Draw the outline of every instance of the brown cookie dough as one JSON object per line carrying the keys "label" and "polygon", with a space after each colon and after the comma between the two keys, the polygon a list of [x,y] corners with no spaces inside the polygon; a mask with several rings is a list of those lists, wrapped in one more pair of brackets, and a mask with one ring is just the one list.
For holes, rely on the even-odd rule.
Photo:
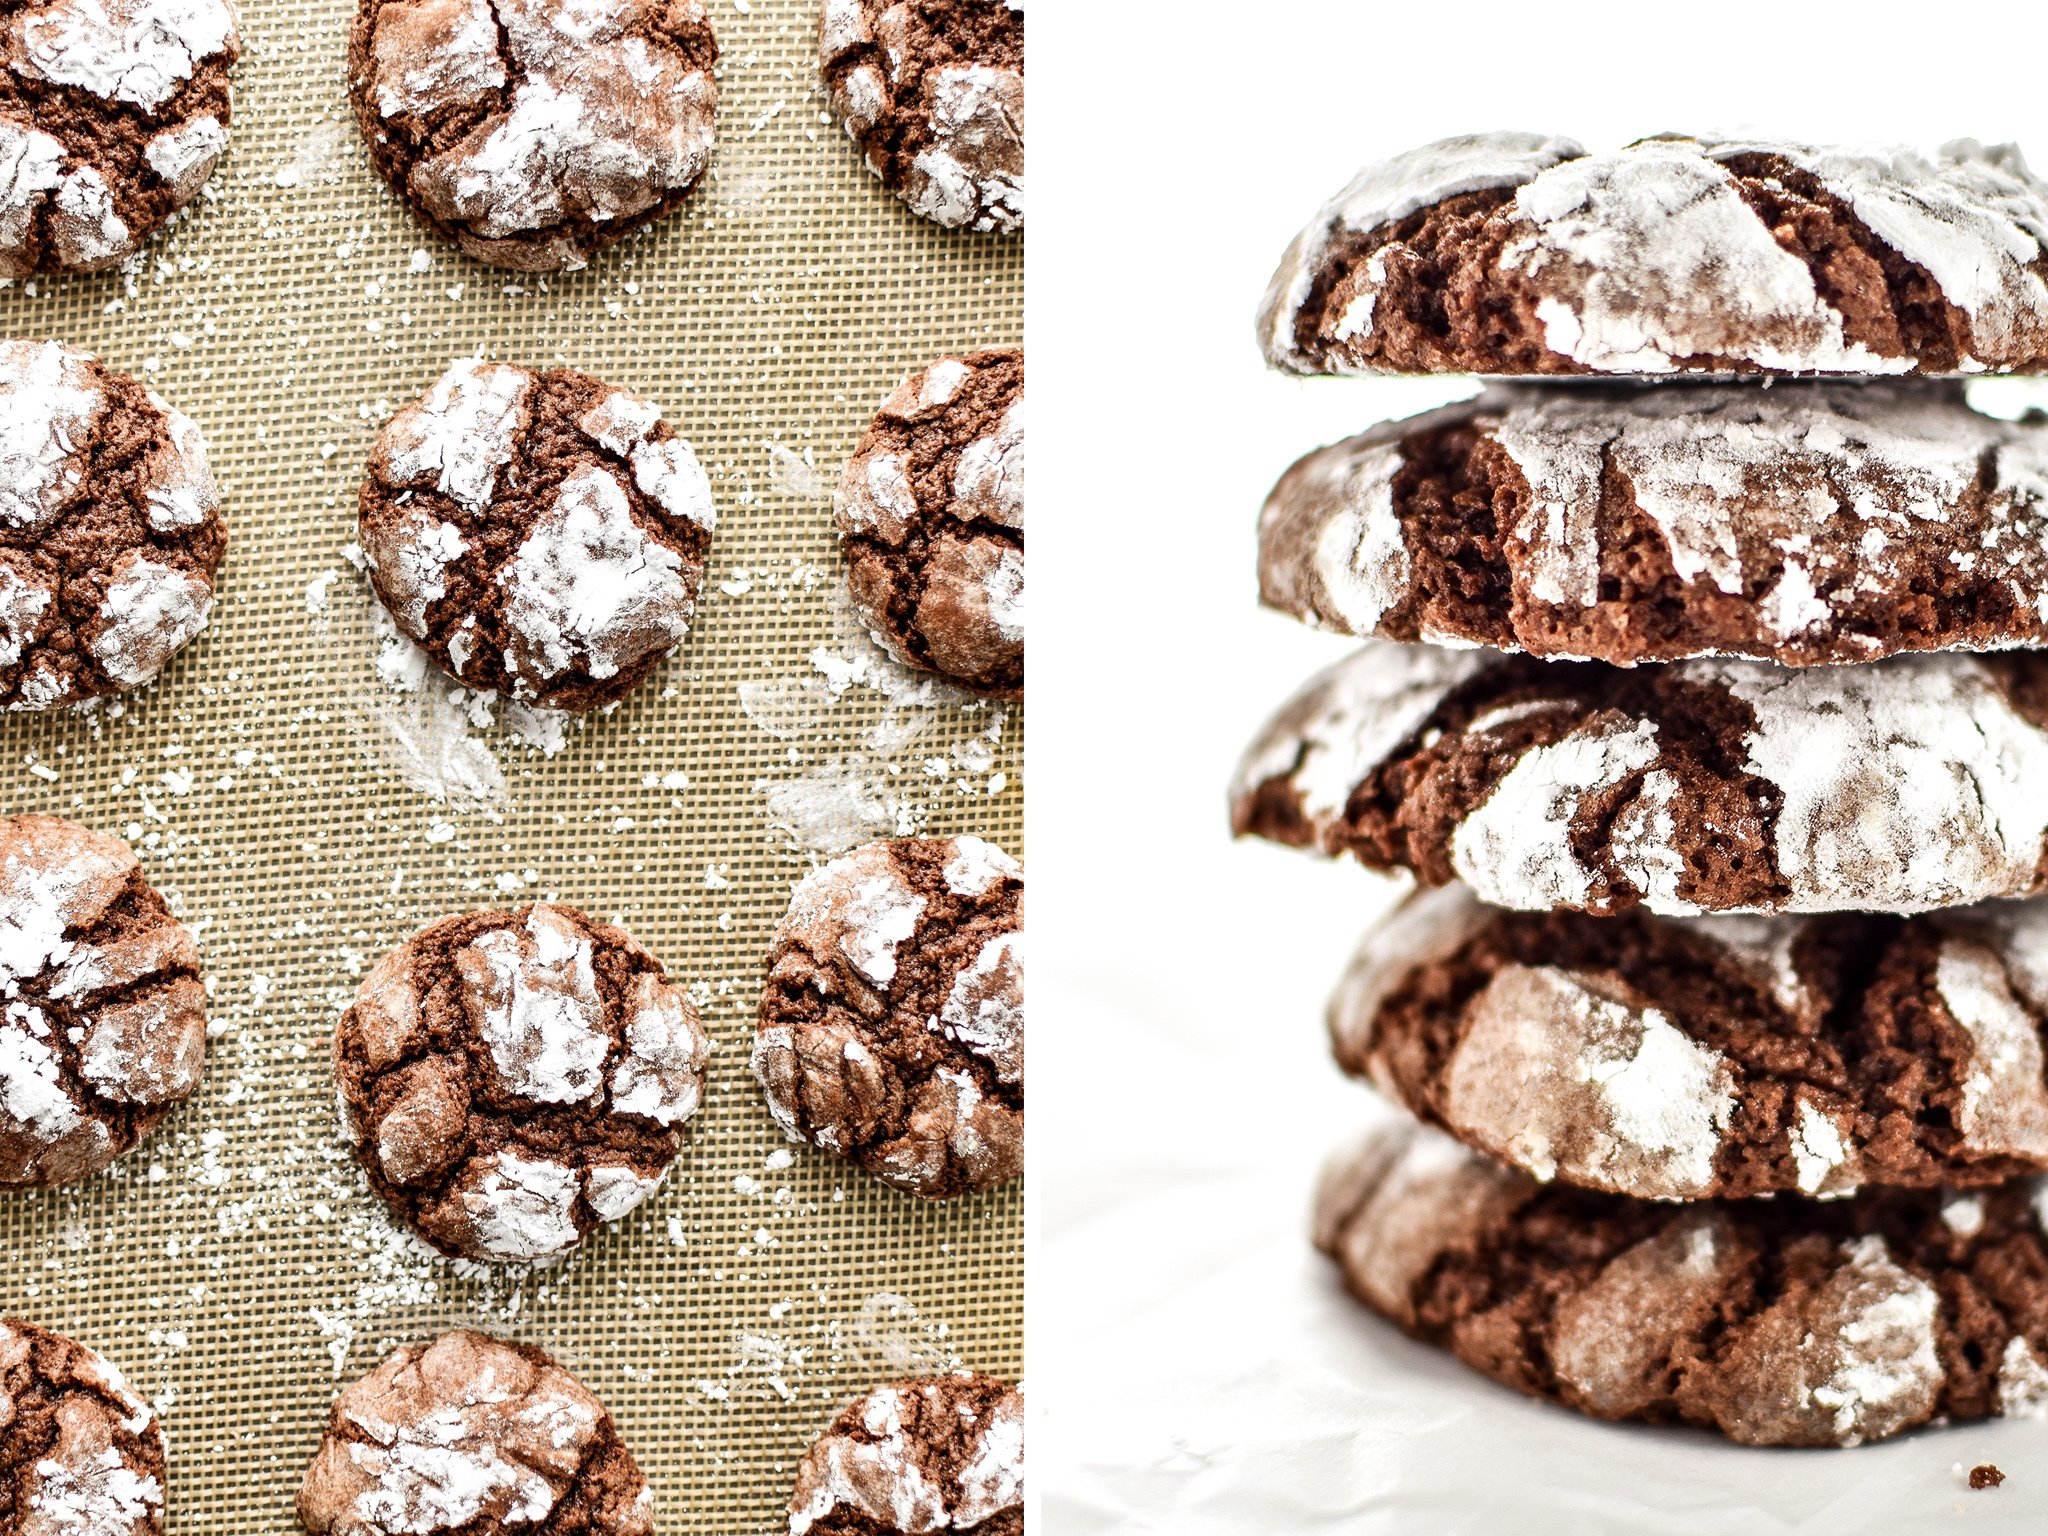
{"label": "brown cookie dough", "polygon": [[775,935],[752,1060],[774,1116],[789,1135],[851,1159],[893,1186],[932,1199],[1001,1185],[1022,1173],[1024,1094],[1022,871],[1007,855],[976,837],[871,842],[804,879]]}
{"label": "brown cookie dough", "polygon": [[1024,1389],[988,1376],[963,1372],[952,1375],[901,1381],[877,1389],[849,1405],[803,1455],[789,1507],[789,1536],[901,1536],[940,1531],[974,1532],[979,1536],[1023,1536],[1024,1438]]}
{"label": "brown cookie dough", "polygon": [[108,1361],[73,1341],[18,1318],[0,1319],[0,1530],[11,1536],[159,1536],[164,1502],[165,1441],[155,1414]]}
{"label": "brown cookie dough", "polygon": [[133,1147],[196,1088],[203,1068],[206,1044],[205,995],[194,938],[148,882],[127,843],[68,821],[38,814],[0,818],[0,1188],[50,1186],[88,1177]]}
{"label": "brown cookie dough", "polygon": [[2032,176],[2015,146],[1958,141],[1936,152],[1666,136],[1595,154],[1567,139],[1502,132],[1446,139],[1368,167],[1299,234],[1272,280],[1257,325],[1272,366],[1295,373],[1643,374],[1732,373],[1865,375],[2036,372],[2048,365],[2048,187]]}
{"label": "brown cookie dough", "polygon": [[0,276],[19,278],[39,272],[100,270],[120,261],[199,192],[226,145],[231,103],[229,69],[240,54],[236,10],[230,0],[6,0],[0,11],[0,163],[8,167],[0,193]]}
{"label": "brown cookie dough", "polygon": [[540,372],[471,360],[454,365],[428,394],[396,414],[374,444],[359,504],[359,536],[372,585],[401,633],[467,686],[555,709],[585,710],[623,698],[682,642],[693,614],[715,521],[708,481],[692,452],[644,399],[567,368]]}
{"label": "brown cookie dough", "polygon": [[1993,649],[2048,643],[2048,416],[2011,424],[1972,412],[1958,386],[1784,382],[1772,388],[1674,385],[1652,390],[1506,388],[1423,417],[1387,424],[1301,459],[1275,487],[1260,521],[1260,579],[1265,602],[1324,628],[1402,640],[1442,640],[1618,663],[1743,654],[1795,665],[1866,661],[1904,650]]}
{"label": "brown cookie dough", "polygon": [[1360,1302],[1509,1387],[1602,1419],[1697,1423],[1749,1445],[1837,1446],[1882,1438],[1929,1422],[2039,1413],[2048,1399],[2048,1252],[2032,1179],[1975,1192],[1879,1191],[1822,1203],[1799,1198],[1669,1205],[1539,1183],[1470,1153],[1432,1130],[1404,1125],[1378,1134],[1328,1165],[1317,1200],[1315,1239]]}
{"label": "brown cookie dough", "polygon": [[1522,910],[1621,911],[1639,904],[1668,915],[1739,911],[1920,911],[2033,892],[2047,887],[2048,653],[1902,655],[1860,666],[1789,669],[1758,661],[1701,659],[1632,669],[1377,642],[1317,675],[1277,714],[1242,760],[1230,795],[1234,830],[1333,854],[1349,852],[1374,869],[1409,869],[1431,886],[1460,878],[1489,903]]}
{"label": "brown cookie dough", "polygon": [[885,401],[842,474],[834,508],[856,607],[875,640],[900,661],[939,673],[978,691],[1003,696],[1021,695],[1024,669],[1024,362],[1019,349],[995,349],[939,361],[903,382]]}
{"label": "brown cookie dough", "polygon": [[1013,233],[1022,229],[1024,214],[1024,0],[824,0],[819,29],[820,64],[833,112],[862,149],[868,168],[916,213],[945,227]]}
{"label": "brown cookie dough", "polygon": [[427,1536],[440,1532],[493,1536],[513,1531],[532,1536],[652,1536],[652,1492],[605,1406],[582,1383],[536,1347],[458,1329],[425,1344],[401,1348],[342,1392],[297,1497],[298,1518],[313,1536]]}
{"label": "brown cookie dough", "polygon": [[1362,944],[1331,1004],[1329,1020],[1337,1060],[1420,1117],[1530,1175],[1640,1198],[1685,1200],[1795,1192],[1832,1198],[1868,1185],[1975,1187],[2048,1170],[2048,1086],[2042,1037],[2048,1026],[2048,897],[1906,918],[1861,914],[1683,919],[1515,913],[1482,906],[1458,885],[1415,894]]}
{"label": "brown cookie dough", "polygon": [[10,711],[44,709],[136,687],[153,679],[174,653],[197,635],[208,620],[227,536],[216,488],[198,428],[139,382],[61,342],[0,341],[0,699]]}
{"label": "brown cookie dough", "polygon": [[655,1191],[677,1154],[702,1093],[709,1038],[689,997],[628,934],[562,906],[534,905],[511,912],[476,912],[437,920],[381,959],[365,978],[335,1035],[334,1070],[343,1128],[375,1191],[419,1234],[445,1254],[489,1262],[536,1262],[564,1254],[599,1224],[625,1215]]}
{"label": "brown cookie dough", "polygon": [[423,221],[474,258],[502,267],[539,272],[581,268],[598,251],[680,206],[707,168],[714,138],[717,44],[702,0],[359,0],[349,48],[349,92],[375,168]]}

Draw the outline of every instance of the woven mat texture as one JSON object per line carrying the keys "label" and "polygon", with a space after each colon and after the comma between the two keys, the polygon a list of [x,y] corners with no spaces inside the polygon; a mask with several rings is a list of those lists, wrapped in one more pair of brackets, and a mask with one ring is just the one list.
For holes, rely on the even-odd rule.
{"label": "woven mat texture", "polygon": [[[0,721],[0,806],[61,814],[126,836],[201,942],[216,1033],[196,1099],[102,1177],[49,1194],[0,1196],[0,1305],[100,1348],[161,1408],[171,1444],[169,1529],[186,1533],[296,1530],[291,1502],[335,1390],[397,1343],[467,1321],[550,1349],[607,1401],[654,1486],[663,1531],[775,1531],[799,1453],[843,1401],[889,1376],[956,1363],[1013,1376],[1022,1370],[1022,1190],[933,1206],[780,1137],[746,1065],[763,953],[795,880],[850,841],[898,831],[977,832],[1022,855],[1023,712],[934,688],[882,662],[845,613],[828,490],[879,400],[904,375],[944,352],[1022,341],[1023,244],[926,226],[878,186],[823,111],[814,62],[815,0],[709,0],[723,50],[715,168],[684,211],[569,276],[539,281],[474,264],[416,225],[370,170],[343,93],[348,0],[246,0],[230,152],[201,202],[128,271],[0,289],[5,332],[67,339],[140,376],[202,425],[222,488],[231,541],[212,626],[148,689],[111,708]],[[337,1138],[326,1058],[334,1022],[369,962],[434,916],[556,898],[626,926],[696,990],[716,1042],[706,1106],[665,1189],[553,1269],[523,1276],[469,1273],[423,1258],[388,1221]],[[654,399],[706,464],[721,518],[697,626],[679,655],[614,712],[554,729],[406,672],[350,552],[360,468],[377,427],[457,356],[582,368]]]}

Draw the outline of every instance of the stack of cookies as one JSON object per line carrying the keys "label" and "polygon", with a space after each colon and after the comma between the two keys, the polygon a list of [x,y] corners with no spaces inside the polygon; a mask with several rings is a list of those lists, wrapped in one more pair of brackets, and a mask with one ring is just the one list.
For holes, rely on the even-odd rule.
{"label": "stack of cookies", "polygon": [[1236,830],[1413,876],[1419,889],[1362,945],[1330,1011],[1337,1059],[1421,1122],[1376,1135],[1328,1170],[1316,1236],[1360,1301],[1502,1382],[1603,1418],[1698,1422],[1749,1444],[1848,1445],[1930,1422],[2048,1409],[2048,1078],[2048,435],[2048,417],[2003,421],[1971,409],[1960,376],[2048,371],[2048,191],[2013,150],[1958,143],[1933,154],[1662,137],[1599,155],[1561,139],[1502,133],[1445,141],[1366,169],[1293,243],[1259,317],[1268,360],[1291,374],[1473,373],[1493,380],[1476,399],[1309,454],[1282,477],[1262,515],[1259,576],[1268,604],[1369,644],[1308,682],[1248,751],[1232,794]]}

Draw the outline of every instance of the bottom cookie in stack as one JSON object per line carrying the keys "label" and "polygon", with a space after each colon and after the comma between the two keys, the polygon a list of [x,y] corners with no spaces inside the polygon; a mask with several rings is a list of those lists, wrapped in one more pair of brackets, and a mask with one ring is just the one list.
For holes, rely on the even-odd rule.
{"label": "bottom cookie in stack", "polygon": [[1934,1422],[2048,1409],[2048,1236],[2043,1233],[2039,1181],[2028,1177],[1976,1192],[1872,1191],[1829,1203],[1797,1198],[1667,1204],[1543,1183],[1487,1160],[1425,1126],[1403,1125],[1374,1134],[1327,1166],[1317,1200],[1314,1237],[1356,1297],[1418,1339],[1442,1348],[1501,1383],[1602,1419],[1698,1423],[1750,1445],[1849,1446]]}

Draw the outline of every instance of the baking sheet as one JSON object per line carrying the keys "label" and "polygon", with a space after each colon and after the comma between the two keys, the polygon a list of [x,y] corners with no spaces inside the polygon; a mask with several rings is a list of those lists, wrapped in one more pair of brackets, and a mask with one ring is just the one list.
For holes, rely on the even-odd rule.
{"label": "baking sheet", "polygon": [[[0,1197],[0,1304],[101,1348],[160,1406],[171,1444],[169,1529],[189,1533],[291,1530],[291,1500],[334,1391],[395,1342],[463,1321],[519,1336],[557,1353],[606,1400],[654,1485],[663,1530],[730,1533],[776,1530],[797,1455],[840,1402],[887,1376],[955,1362],[1013,1376],[1022,1370],[1022,1190],[927,1206],[779,1136],[745,1065],[762,953],[795,880],[838,845],[892,831],[979,832],[1022,854],[1023,711],[952,695],[881,661],[839,603],[828,488],[878,401],[901,376],[942,352],[1022,340],[1022,242],[951,235],[917,221],[865,174],[814,88],[815,0],[709,0],[723,50],[717,163],[686,211],[565,278],[520,278],[463,259],[413,224],[369,169],[343,94],[346,0],[246,0],[231,151],[201,203],[129,271],[0,290],[0,329],[66,338],[137,374],[202,424],[222,487],[231,540],[213,625],[149,691],[94,712],[0,723],[0,806],[62,814],[125,835],[201,942],[217,1032],[197,1099],[102,1178],[48,1194]],[[553,1269],[514,1280],[424,1259],[384,1217],[335,1135],[325,1059],[332,1023],[368,962],[422,923],[449,910],[560,898],[626,926],[697,990],[716,1043],[706,1107],[666,1189]],[[579,724],[494,711],[431,681],[390,637],[347,554],[361,462],[378,425],[458,355],[576,366],[655,399],[706,464],[721,518],[698,622],[682,653],[620,708]]]}

